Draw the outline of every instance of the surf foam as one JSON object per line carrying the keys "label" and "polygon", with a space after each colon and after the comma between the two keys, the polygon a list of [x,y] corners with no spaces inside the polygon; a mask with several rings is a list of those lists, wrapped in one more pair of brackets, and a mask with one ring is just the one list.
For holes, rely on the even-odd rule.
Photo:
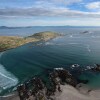
{"label": "surf foam", "polygon": [[[2,92],[2,90],[9,88],[13,86],[17,85],[18,81],[18,80],[14,75],[7,71],[3,65],[1,63],[0,66],[0,92]],[[0,60],[1,58],[3,54],[4,53],[0,53]]]}

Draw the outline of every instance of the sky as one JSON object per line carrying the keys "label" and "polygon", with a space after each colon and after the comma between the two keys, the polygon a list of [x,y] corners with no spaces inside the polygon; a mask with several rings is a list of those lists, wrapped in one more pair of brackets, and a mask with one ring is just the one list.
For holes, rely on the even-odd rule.
{"label": "sky", "polygon": [[100,26],[100,0],[0,0],[0,26],[10,26],[14,27],[25,26],[63,26],[67,25],[76,26]]}

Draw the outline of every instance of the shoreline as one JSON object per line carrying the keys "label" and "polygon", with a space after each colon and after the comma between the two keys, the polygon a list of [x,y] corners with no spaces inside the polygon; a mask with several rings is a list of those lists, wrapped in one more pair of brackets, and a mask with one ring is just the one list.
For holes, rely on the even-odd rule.
{"label": "shoreline", "polygon": [[[86,84],[88,83],[82,83],[82,81],[78,83],[77,84],[76,86],[72,86],[74,85],[69,83],[64,83],[64,85],[61,84],[63,83],[60,83],[61,87],[61,92],[62,90],[61,94],[58,90],[53,94],[56,94],[51,97],[55,98],[57,98],[52,100],[100,100],[100,95],[99,97],[100,89],[98,89],[88,88],[90,87]],[[13,91],[7,95],[1,96],[0,95],[0,100],[21,100],[19,98],[18,91],[16,90],[14,91]],[[55,71],[61,71],[65,69],[61,68],[55,68],[54,67]],[[61,78],[62,77],[58,76],[62,74],[58,72],[59,74],[57,77]],[[72,78],[72,75],[68,72],[67,74],[71,76]],[[50,75],[52,74],[50,73],[49,73]],[[31,100],[36,100],[34,99],[33,99]],[[48,99],[47,99],[45,100],[50,100]],[[74,80],[73,77],[72,79]],[[74,84],[76,84],[75,82]],[[68,99],[65,99],[66,98]]]}
{"label": "shoreline", "polygon": [[[84,86],[80,88],[78,88],[78,89],[73,87],[73,86],[66,84],[65,85],[61,85],[61,88],[62,92],[61,93],[57,91],[54,93],[56,94],[51,97],[55,99],[53,100],[100,100],[100,99],[99,92],[100,94],[100,89],[98,90],[93,90],[89,92],[86,91],[89,89],[84,88]],[[0,100],[20,100],[17,92],[13,93],[11,93],[11,95],[4,96],[0,96]],[[32,99],[30,100],[34,100],[36,99]]]}
{"label": "shoreline", "polygon": [[[94,90],[93,88],[93,90],[87,87],[86,88],[84,84],[81,84],[81,88],[80,86],[78,86],[75,88],[70,85],[66,85],[68,84],[64,85],[61,85],[62,93],[60,93],[57,91],[53,97],[57,99],[53,99],[56,100],[100,100],[100,95],[99,97],[100,89],[98,90]],[[0,100],[19,100],[18,93],[14,91],[14,92],[11,93],[11,94],[3,96],[0,96]],[[48,41],[54,39],[58,37],[60,37],[61,36],[57,36],[57,37],[51,38],[47,40],[45,40],[43,41]],[[42,41],[44,40],[40,40],[38,41],[30,42],[28,43],[32,43]],[[15,49],[13,48],[9,48],[11,49],[7,49],[2,52],[12,49]],[[17,48],[16,46],[15,48]]]}
{"label": "shoreline", "polygon": [[[53,98],[57,98],[52,100],[100,100],[100,95],[99,97],[100,89],[96,89],[90,88],[89,87],[87,84],[80,82],[76,84],[73,80],[74,85],[75,83],[76,85],[75,87],[73,84],[64,82],[60,83],[61,89],[61,93],[56,87],[56,91],[53,93],[56,94],[51,97]],[[18,90],[14,90],[16,91],[13,91],[7,95],[1,96],[0,95],[0,100],[21,100],[19,99]],[[54,72],[57,71],[58,71],[58,72],[59,74],[58,73],[57,77],[61,78],[59,75],[61,75],[61,73],[59,73],[59,71],[64,71],[64,69],[62,68],[55,68]],[[72,78],[72,76],[68,71],[67,75],[70,75]],[[49,75],[53,75],[53,71],[52,73],[49,73]],[[65,97],[67,98],[69,99],[65,99]],[[33,79],[36,77],[31,78]],[[72,79],[74,80],[73,77]],[[31,80],[27,81],[28,82]],[[45,86],[44,89],[46,88]],[[44,91],[46,90],[41,90]],[[34,100],[36,99],[31,99]],[[48,100],[50,99],[45,99]],[[72,96],[73,94],[73,98]],[[69,97],[66,97],[67,96]]]}
{"label": "shoreline", "polygon": [[[46,93],[48,89],[46,87],[44,83],[41,84],[44,84],[42,89],[41,91],[46,95],[44,96],[48,99],[42,99],[45,100],[50,100],[50,98],[54,98],[51,100],[100,100],[100,95],[99,97],[100,89],[96,90],[98,89],[94,89],[88,88],[90,87],[86,84],[81,82],[76,84],[74,81],[76,81],[72,78],[74,80],[72,85],[71,81],[70,83],[67,83],[67,79],[66,82],[60,81],[59,82],[59,78],[57,83],[56,87],[57,86],[55,92],[52,92],[55,94],[51,94],[49,99],[47,98],[48,96]],[[20,100],[19,95],[19,87],[21,86],[25,86],[23,85],[27,83],[25,83],[20,85],[16,88],[18,89],[16,90],[11,93],[9,93],[9,95],[0,96],[0,100]],[[59,73],[60,71],[63,71],[64,74],[64,69],[58,68],[56,68],[56,72],[57,70],[58,72],[59,74],[57,75],[55,79],[58,77],[61,78],[59,75],[61,75],[61,73]],[[33,80],[36,81],[33,79],[39,79],[38,77],[36,78],[37,77],[33,77],[32,80],[27,81],[28,84],[27,85]],[[33,97],[31,98],[36,98],[36,96],[32,94],[33,95],[29,95]],[[52,78],[53,72],[48,75],[50,75],[52,76],[48,76]],[[72,77],[71,75],[68,71],[67,75],[70,75],[70,77]],[[59,86],[60,86],[60,91],[57,87]],[[34,99],[27,99],[30,100],[36,100]],[[42,81],[40,78],[41,81],[39,82],[43,82]],[[32,83],[32,84],[36,85],[33,83]],[[28,91],[30,91],[29,89]]]}
{"label": "shoreline", "polygon": [[[44,40],[46,39],[42,40],[41,39],[37,41],[36,41],[23,44],[24,45],[31,43],[44,42],[42,41],[46,42],[56,38],[63,37],[61,35],[51,38]],[[12,90],[12,93],[6,94],[8,95],[0,96],[0,98],[2,98],[8,97],[14,95]],[[0,53],[3,53],[12,49],[18,48],[16,47],[14,48],[12,48],[6,49],[2,51],[0,51]],[[19,45],[18,47],[20,47]],[[12,36],[11,35],[11,37],[12,37]],[[21,46],[22,46],[22,45],[21,44]]]}
{"label": "shoreline", "polygon": [[45,31],[45,32],[36,33],[30,36],[26,37],[11,36],[0,36],[0,41],[1,39],[0,44],[1,42],[0,47],[0,52],[1,52],[13,49],[19,47],[28,43],[33,43],[31,42],[35,43],[34,42],[44,41],[48,41],[55,38],[63,36],[62,34],[49,31]]}
{"label": "shoreline", "polygon": [[26,43],[16,47],[12,48],[5,49],[1,51],[0,49],[0,53],[5,52],[9,50],[14,49],[18,47],[22,46],[29,43],[33,43],[45,41],[45,42],[58,38],[63,36],[59,36],[45,40],[38,40],[31,42]]}

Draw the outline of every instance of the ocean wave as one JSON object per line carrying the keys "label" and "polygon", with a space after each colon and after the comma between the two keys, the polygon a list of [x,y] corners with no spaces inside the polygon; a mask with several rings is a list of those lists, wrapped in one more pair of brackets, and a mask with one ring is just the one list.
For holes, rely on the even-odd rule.
{"label": "ocean wave", "polygon": [[79,44],[80,43],[67,43],[73,45]]}
{"label": "ocean wave", "polygon": [[45,42],[45,45],[56,45],[56,43],[49,42]]}
{"label": "ocean wave", "polygon": [[36,46],[49,46],[47,45],[52,46],[60,46],[73,45],[80,45],[82,43],[69,42],[71,43],[57,43],[53,42],[49,41],[51,42],[48,41],[46,42],[41,42],[36,44]]}
{"label": "ocean wave", "polygon": [[68,44],[62,43],[55,43],[49,42],[45,42],[45,45],[59,45],[57,46],[62,45],[76,45],[80,43],[66,43]]}
{"label": "ocean wave", "polygon": [[94,35],[90,36],[93,38],[100,38],[100,36],[92,36]]}
{"label": "ocean wave", "polygon": [[[3,89],[4,90],[13,86],[17,85],[18,81],[18,80],[14,75],[7,71],[3,65],[1,63],[0,66],[0,91],[1,93]],[[0,59],[2,57],[3,53],[0,53]]]}
{"label": "ocean wave", "polygon": [[74,35],[70,35],[70,38],[74,37],[72,36]]}
{"label": "ocean wave", "polygon": [[88,44],[87,47],[88,52],[91,52],[90,46]]}

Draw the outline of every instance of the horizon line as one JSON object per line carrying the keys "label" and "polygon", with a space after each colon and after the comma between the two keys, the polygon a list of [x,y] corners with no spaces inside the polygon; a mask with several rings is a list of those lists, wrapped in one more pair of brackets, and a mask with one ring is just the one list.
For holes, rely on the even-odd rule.
{"label": "horizon line", "polygon": [[68,27],[100,27],[100,26],[91,26],[87,25],[89,26],[79,25],[81,26],[77,25],[79,26],[73,25],[49,25],[51,26],[47,25],[42,25],[30,26],[8,26],[4,25],[6,26],[1,25],[0,27],[6,27],[4,28],[9,27],[7,28],[14,27],[12,28],[17,27],[65,27],[63,26]]}

